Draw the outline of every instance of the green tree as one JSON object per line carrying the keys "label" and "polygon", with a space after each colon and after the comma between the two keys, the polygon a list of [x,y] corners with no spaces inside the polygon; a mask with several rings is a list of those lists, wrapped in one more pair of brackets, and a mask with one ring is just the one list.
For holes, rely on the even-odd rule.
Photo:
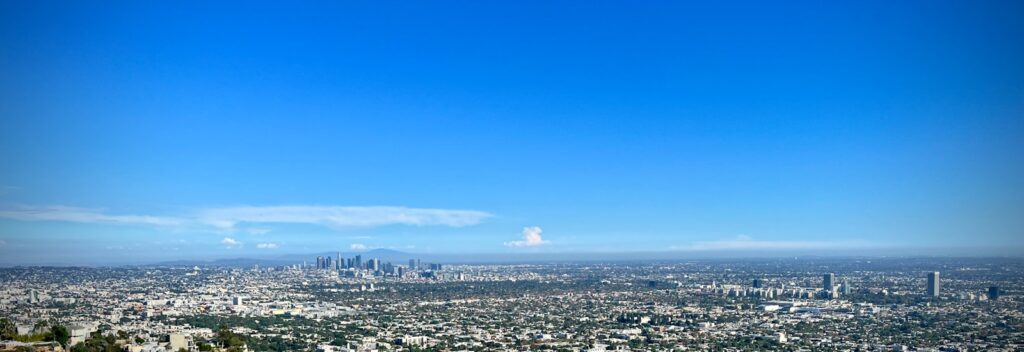
{"label": "green tree", "polygon": [[70,338],[70,335],[66,327],[62,325],[53,325],[51,328],[51,332],[53,340],[57,342],[62,346],[66,346]]}
{"label": "green tree", "polygon": [[14,338],[17,334],[17,330],[15,325],[11,321],[6,318],[0,318],[0,339],[5,340],[10,340]]}
{"label": "green tree", "polygon": [[234,348],[237,349],[245,345],[245,342],[241,336],[230,331],[230,329],[226,325],[222,325],[219,329],[217,339],[220,345],[231,350]]}
{"label": "green tree", "polygon": [[121,345],[117,343],[117,339],[115,335],[111,334],[104,336],[95,336],[91,337],[85,341],[77,344],[70,348],[70,352],[120,352],[124,349]]}

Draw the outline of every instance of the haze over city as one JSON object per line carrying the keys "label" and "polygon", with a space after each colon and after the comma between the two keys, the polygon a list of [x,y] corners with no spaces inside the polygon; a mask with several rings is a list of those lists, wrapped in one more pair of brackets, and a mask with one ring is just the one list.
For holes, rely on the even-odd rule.
{"label": "haze over city", "polygon": [[817,2],[712,4],[547,2],[385,3],[120,3],[116,5],[6,1],[0,9],[0,265],[109,265],[234,258],[274,258],[337,251],[362,252],[380,248],[427,255],[472,255],[496,258],[609,258],[824,255],[945,256],[1020,256],[1024,223],[1024,121],[1024,35],[1021,2]]}

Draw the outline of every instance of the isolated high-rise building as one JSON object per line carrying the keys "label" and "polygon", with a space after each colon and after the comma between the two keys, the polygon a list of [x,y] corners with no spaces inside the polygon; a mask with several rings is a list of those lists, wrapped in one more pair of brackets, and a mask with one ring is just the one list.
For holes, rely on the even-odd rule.
{"label": "isolated high-rise building", "polygon": [[932,272],[928,273],[927,280],[927,295],[933,297],[938,297],[940,294],[940,273],[936,271],[937,272]]}
{"label": "isolated high-rise building", "polygon": [[761,279],[754,279],[752,283],[752,287],[755,288],[761,288],[763,287],[763,283]]}
{"label": "isolated high-rise building", "polygon": [[409,259],[409,269],[414,270],[418,269],[417,268],[417,263],[415,259]]}
{"label": "isolated high-rise building", "polygon": [[997,300],[999,297],[999,287],[997,286],[990,286],[988,290],[988,299],[993,300]]}
{"label": "isolated high-rise building", "polygon": [[823,290],[829,293],[831,293],[833,290],[835,286],[835,274],[833,273],[828,273],[823,276]]}

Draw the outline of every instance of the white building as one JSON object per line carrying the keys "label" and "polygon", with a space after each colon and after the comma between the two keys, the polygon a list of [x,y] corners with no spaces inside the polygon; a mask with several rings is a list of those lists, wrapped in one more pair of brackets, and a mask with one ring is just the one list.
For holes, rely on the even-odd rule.
{"label": "white building", "polygon": [[181,334],[170,334],[169,341],[169,349],[175,352],[181,349],[192,350],[194,346],[191,337],[187,335]]}
{"label": "white building", "polygon": [[96,323],[72,323],[67,326],[70,337],[69,341],[69,345],[73,346],[78,343],[87,340],[92,332],[96,331]]}

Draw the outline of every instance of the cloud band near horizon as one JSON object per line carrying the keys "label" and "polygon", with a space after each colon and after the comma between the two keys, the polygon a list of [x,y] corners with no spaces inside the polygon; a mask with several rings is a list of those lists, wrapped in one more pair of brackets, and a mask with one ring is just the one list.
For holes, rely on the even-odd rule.
{"label": "cloud band near horizon", "polygon": [[245,223],[254,224],[288,223],[293,224],[311,224],[332,227],[373,227],[389,225],[438,226],[461,227],[475,225],[494,215],[483,211],[455,209],[415,208],[396,206],[323,206],[295,205],[293,206],[249,206],[202,208],[189,215],[179,217],[126,214],[108,214],[102,209],[96,209],[61,206],[21,206],[0,208],[0,218],[22,221],[51,221],[85,223],[134,224],[165,226],[175,226],[188,225],[209,226],[221,230],[234,230],[237,225]]}
{"label": "cloud band near horizon", "polygon": [[231,228],[241,223],[280,223],[313,224],[335,227],[371,227],[397,224],[419,226],[439,226],[460,227],[478,224],[484,219],[493,216],[489,213],[473,210],[414,208],[390,206],[241,206],[239,207],[211,208],[203,210],[199,218],[201,222],[220,228]]}
{"label": "cloud band near horizon", "polygon": [[184,219],[171,217],[144,215],[113,215],[104,213],[102,209],[96,209],[62,206],[43,206],[37,207],[19,206],[8,208],[0,209],[0,218],[24,221],[53,221],[87,223],[132,224],[141,224],[165,226],[180,225],[186,223]]}

